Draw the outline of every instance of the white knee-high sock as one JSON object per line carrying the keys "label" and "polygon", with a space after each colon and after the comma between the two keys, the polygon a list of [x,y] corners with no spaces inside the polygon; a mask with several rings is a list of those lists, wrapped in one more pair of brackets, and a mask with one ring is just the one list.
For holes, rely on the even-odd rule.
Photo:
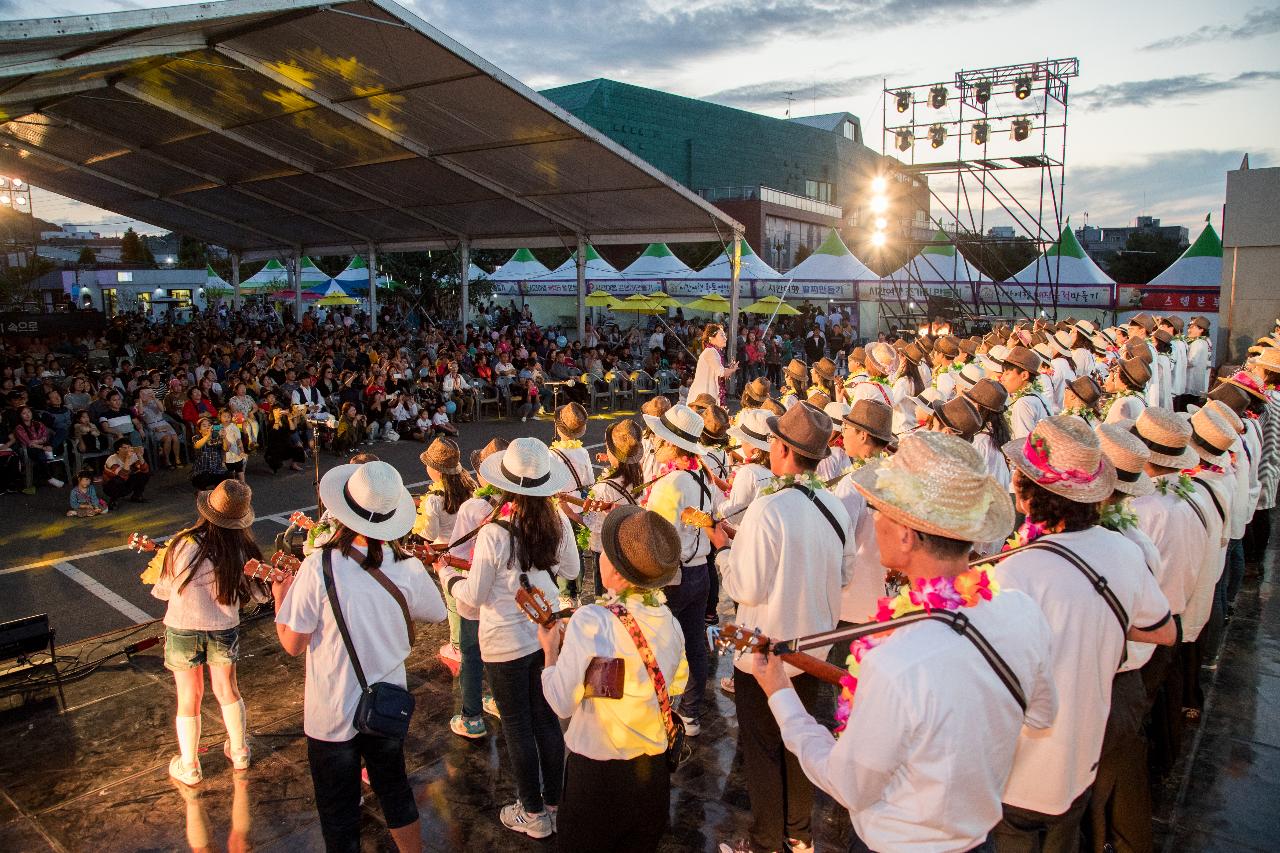
{"label": "white knee-high sock", "polygon": [[242,754],[246,747],[247,725],[247,713],[244,700],[241,698],[235,702],[221,705],[221,710],[228,737],[231,753],[236,754]]}
{"label": "white knee-high sock", "polygon": [[198,748],[201,735],[201,718],[198,714],[194,716],[179,716],[175,718],[177,737],[183,763],[187,766],[195,766],[198,761]]}

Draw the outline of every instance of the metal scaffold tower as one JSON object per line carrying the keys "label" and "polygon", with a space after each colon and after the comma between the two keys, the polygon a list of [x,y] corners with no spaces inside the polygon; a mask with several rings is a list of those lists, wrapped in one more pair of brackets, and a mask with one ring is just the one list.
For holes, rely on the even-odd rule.
{"label": "metal scaffold tower", "polygon": [[[901,174],[925,179],[931,203],[927,222],[902,223],[897,230],[918,239],[926,223],[934,234],[921,255],[880,283],[880,323],[889,328],[923,328],[938,316],[970,323],[1002,317],[1056,316],[1058,276],[1047,269],[1044,281],[1004,284],[976,274],[962,250],[981,268],[991,268],[990,258],[975,254],[1026,238],[1039,252],[1057,241],[1066,222],[1064,200],[1069,80],[1079,74],[1079,59],[1070,58],[960,71],[950,81],[905,85],[884,85],[882,100],[882,154],[897,160]],[[989,224],[1004,228],[998,236],[987,236]]]}

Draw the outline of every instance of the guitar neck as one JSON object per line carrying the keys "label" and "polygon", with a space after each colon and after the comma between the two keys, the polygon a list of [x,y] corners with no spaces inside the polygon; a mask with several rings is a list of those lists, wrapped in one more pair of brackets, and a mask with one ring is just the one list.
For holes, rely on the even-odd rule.
{"label": "guitar neck", "polygon": [[783,662],[795,667],[825,682],[836,685],[840,685],[842,680],[850,674],[846,671],[826,661],[802,652],[785,652],[777,655]]}

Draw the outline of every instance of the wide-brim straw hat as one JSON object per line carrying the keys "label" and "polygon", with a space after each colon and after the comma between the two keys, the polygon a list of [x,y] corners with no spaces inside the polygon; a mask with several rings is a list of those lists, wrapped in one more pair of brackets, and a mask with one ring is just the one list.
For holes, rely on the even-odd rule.
{"label": "wide-brim straw hat", "polygon": [[1169,410],[1157,407],[1150,407],[1142,411],[1130,430],[1146,444],[1151,451],[1150,462],[1155,465],[1169,468],[1182,469],[1193,467],[1197,462],[1199,457],[1189,445],[1191,434],[1190,423]]}
{"label": "wide-brim straw hat", "polygon": [[1103,455],[1097,436],[1084,420],[1078,417],[1059,415],[1039,421],[1030,435],[1007,442],[1002,449],[1014,467],[1040,487],[1078,503],[1097,503],[1112,494],[1116,479],[1114,467]]}
{"label": "wide-brim straw hat", "polygon": [[855,402],[848,413],[844,415],[842,422],[862,430],[878,440],[890,443],[897,441],[892,429],[894,409],[880,400],[862,399]]}
{"label": "wide-brim straw hat", "polygon": [[981,410],[996,414],[1003,413],[1007,407],[1008,399],[1008,391],[998,382],[989,378],[983,378],[963,394]]}
{"label": "wide-brim straw hat", "polygon": [[469,458],[472,470],[477,471],[484,460],[495,453],[499,453],[505,450],[509,445],[509,441],[504,438],[493,438],[481,449],[471,451]]}
{"label": "wide-brim straw hat", "polygon": [[776,438],[806,458],[820,460],[830,455],[831,422],[829,417],[819,409],[807,403],[798,403],[780,417],[770,416],[767,425]]}
{"label": "wide-brim straw hat", "polygon": [[1206,394],[1210,401],[1219,401],[1238,414],[1246,411],[1250,403],[1251,395],[1243,388],[1225,381],[1221,381]]}
{"label": "wide-brim straw hat", "polygon": [[416,506],[396,469],[386,462],[377,461],[358,465],[338,465],[324,475],[319,486],[320,499],[331,518],[358,534],[381,541],[396,540],[406,535],[412,528],[415,520]]}
{"label": "wide-brim straw hat", "polygon": [[1240,389],[1257,399],[1266,403],[1269,399],[1260,381],[1248,371],[1237,371],[1223,381]]}
{"label": "wide-brim straw hat", "polygon": [[965,364],[960,370],[955,372],[954,376],[957,386],[962,393],[974,387],[980,381],[985,378],[985,372],[981,366],[973,362]]}
{"label": "wide-brim straw hat", "polygon": [[670,409],[672,405],[671,401],[668,397],[661,395],[656,395],[642,405],[640,410],[643,415],[658,417]]}
{"label": "wide-brim straw hat", "polygon": [[809,374],[807,366],[798,359],[793,358],[787,365],[785,371],[788,376],[800,382],[804,382],[808,380]]}
{"label": "wide-brim straw hat", "polygon": [[1086,320],[1081,320],[1074,323],[1074,328],[1085,336],[1086,338],[1091,337],[1098,332],[1098,327],[1092,321]]}
{"label": "wide-brim straw hat", "polygon": [[989,372],[1000,372],[1003,368],[1003,362],[1010,352],[1010,348],[1002,344],[996,344],[990,348],[984,356],[979,360],[982,367]]}
{"label": "wide-brim straw hat", "polygon": [[748,410],[742,412],[737,425],[729,429],[728,434],[737,440],[741,445],[761,450],[768,451],[771,438],[773,437],[768,425],[768,421],[771,416],[767,410],[761,408]]}
{"label": "wide-brim straw hat", "polygon": [[1261,352],[1254,360],[1255,363],[1265,369],[1273,372],[1280,373],[1280,350],[1271,345],[1263,347]]}
{"label": "wide-brim straw hat", "polygon": [[1049,344],[1060,356],[1069,357],[1071,353],[1071,348],[1075,335],[1074,327],[1069,329],[1056,331],[1049,337]]}
{"label": "wide-brim straw hat", "polygon": [[555,414],[555,429],[558,434],[569,439],[578,439],[586,432],[588,421],[586,410],[580,403],[572,402],[560,407]]}
{"label": "wide-brim straw hat", "polygon": [[852,408],[847,404],[840,401],[832,401],[823,407],[823,411],[832,420],[832,433],[835,434],[840,431],[840,423]]}
{"label": "wide-brim straw hat", "polygon": [[481,463],[479,473],[486,482],[505,492],[533,497],[547,497],[560,493],[573,481],[572,475],[566,464],[555,454],[551,454],[546,444],[533,437],[521,437],[513,440],[503,452],[493,454]]}
{"label": "wide-brim straw hat", "polygon": [[628,418],[613,423],[605,432],[604,441],[607,450],[622,464],[632,464],[639,463],[642,459],[644,450],[642,436],[642,430],[638,424]]}
{"label": "wide-brim straw hat", "polygon": [[768,379],[761,377],[757,377],[746,384],[743,390],[742,395],[745,400],[749,399],[757,405],[761,404],[765,400],[769,398],[771,390],[771,384]]}
{"label": "wide-brim straw hat", "polygon": [[611,510],[603,520],[600,533],[601,547],[615,570],[626,582],[643,589],[658,589],[670,584],[681,566],[681,543],[679,534],[671,523],[661,516],[638,505],[623,505]]}
{"label": "wide-brim straw hat", "polygon": [[226,480],[213,489],[199,492],[196,497],[196,507],[198,514],[215,526],[228,529],[246,529],[254,523],[255,515],[252,506],[252,490],[248,485],[238,480]]}
{"label": "wide-brim straw hat", "polygon": [[1152,493],[1155,488],[1154,480],[1145,473],[1145,465],[1150,457],[1150,449],[1136,436],[1121,424],[1101,424],[1096,430],[1101,448],[1116,470],[1115,490],[1132,497],[1143,497]]}
{"label": "wide-brim straw hat", "polygon": [[424,466],[448,474],[461,472],[461,451],[456,442],[449,438],[443,437],[437,437],[419,457]]}
{"label": "wide-brim straw hat", "polygon": [[[1237,435],[1243,434],[1245,430],[1244,423],[1238,414],[1226,403],[1221,400],[1213,399],[1206,402],[1204,408],[1212,410],[1220,416]],[[1189,405],[1187,411],[1193,415],[1193,407]]]}
{"label": "wide-brim straw hat", "polygon": [[1223,465],[1228,459],[1228,455],[1238,436],[1227,421],[1215,410],[1205,407],[1189,415],[1184,414],[1192,429],[1190,445],[1202,461],[1215,465]]}
{"label": "wide-brim straw hat", "polygon": [[1014,527],[1014,512],[1009,493],[988,473],[985,463],[971,444],[958,437],[935,432],[919,431],[903,437],[896,454],[888,459],[875,460],[850,475],[854,485],[872,507],[897,523],[923,533],[969,542],[987,542],[1003,540]]}
{"label": "wide-brim straw hat", "polygon": [[865,365],[869,370],[873,370],[880,375],[887,377],[894,376],[899,372],[901,358],[897,350],[891,345],[881,342],[877,342],[866,347],[865,356]]}
{"label": "wide-brim straw hat", "polygon": [[832,360],[824,356],[815,363],[812,369],[813,373],[822,379],[827,381],[831,381],[835,378],[836,370],[836,366]]}
{"label": "wide-brim straw hat", "polygon": [[701,437],[704,427],[703,417],[686,405],[676,404],[660,416],[644,415],[645,423],[655,435],[688,452],[698,455],[703,455],[711,449],[701,444]]}
{"label": "wide-brim straw hat", "polygon": [[951,335],[943,335],[938,338],[934,344],[933,350],[946,357],[951,358],[958,356],[961,351],[960,343],[958,339]]}
{"label": "wide-brim straw hat", "polygon": [[709,407],[718,405],[718,400],[707,393],[700,393],[687,402],[688,407],[702,414]]}

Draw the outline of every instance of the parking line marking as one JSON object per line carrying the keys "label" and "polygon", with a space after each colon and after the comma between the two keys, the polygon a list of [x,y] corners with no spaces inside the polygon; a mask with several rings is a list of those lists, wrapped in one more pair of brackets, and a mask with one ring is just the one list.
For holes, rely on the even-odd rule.
{"label": "parking line marking", "polygon": [[130,602],[111,590],[94,578],[65,561],[55,563],[54,567],[60,572],[83,587],[111,607],[133,621],[135,624],[154,621],[155,617]]}

